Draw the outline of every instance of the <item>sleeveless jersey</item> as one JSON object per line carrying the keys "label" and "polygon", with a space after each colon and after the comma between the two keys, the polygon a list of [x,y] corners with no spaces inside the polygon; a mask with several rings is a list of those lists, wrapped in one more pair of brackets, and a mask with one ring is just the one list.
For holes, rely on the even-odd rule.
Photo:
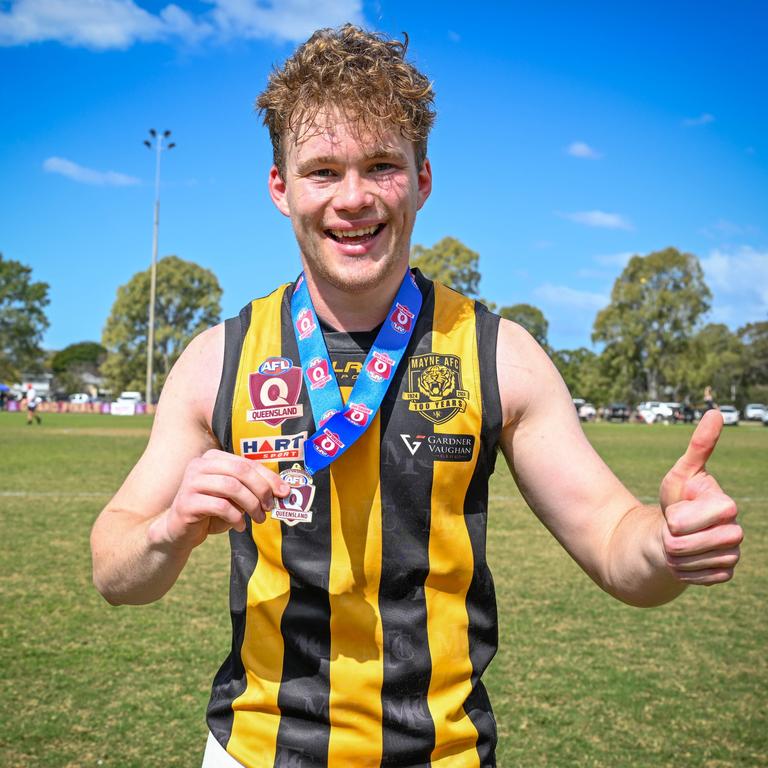
{"label": "sleeveless jersey", "polygon": [[[502,421],[495,365],[498,316],[442,285],[415,273],[424,301],[411,340],[379,411],[362,437],[334,463],[314,475],[313,520],[292,525],[270,517],[240,533],[231,531],[230,605],[233,635],[231,652],[214,678],[207,717],[212,735],[247,768],[371,768],[386,767],[483,768],[495,766],[496,725],[481,677],[497,649],[497,617],[493,586],[485,552],[489,476],[493,471]],[[225,324],[225,362],[213,419],[214,431],[224,449],[260,461],[277,473],[300,461],[303,440],[317,429],[305,387],[290,312],[291,284],[249,305]],[[323,331],[345,401],[375,335]]]}

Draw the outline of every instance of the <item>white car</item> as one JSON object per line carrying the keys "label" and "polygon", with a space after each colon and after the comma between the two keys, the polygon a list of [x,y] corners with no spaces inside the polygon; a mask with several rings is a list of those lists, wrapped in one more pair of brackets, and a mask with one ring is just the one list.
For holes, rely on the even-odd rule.
{"label": "white car", "polygon": [[680,408],[680,403],[672,402],[646,401],[637,405],[637,412],[644,421],[649,424],[664,421],[669,422],[673,421],[675,409]]}
{"label": "white car", "polygon": [[752,420],[759,421],[763,420],[768,410],[768,406],[761,403],[751,403],[746,405],[744,412],[744,416],[745,420]]}
{"label": "white car", "polygon": [[724,425],[731,425],[735,426],[739,425],[739,419],[740,413],[734,406],[728,405],[720,405],[719,409],[723,417]]}
{"label": "white car", "polygon": [[580,420],[585,421],[593,421],[596,417],[596,410],[595,406],[591,403],[586,402],[578,408],[578,413]]}
{"label": "white car", "polygon": [[88,404],[91,400],[90,396],[86,393],[74,393],[69,396],[69,402],[73,404]]}

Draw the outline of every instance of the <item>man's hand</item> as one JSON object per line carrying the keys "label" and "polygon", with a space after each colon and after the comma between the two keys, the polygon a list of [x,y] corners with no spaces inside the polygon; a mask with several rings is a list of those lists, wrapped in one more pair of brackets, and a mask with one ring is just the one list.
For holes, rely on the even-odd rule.
{"label": "man's hand", "polygon": [[151,524],[148,533],[151,542],[189,551],[203,542],[209,533],[221,533],[233,528],[240,532],[246,530],[245,515],[249,515],[256,523],[264,522],[267,512],[274,507],[274,496],[285,497],[291,489],[279,476],[259,463],[212,448],[188,464],[178,491],[170,508]]}
{"label": "man's hand", "polygon": [[735,521],[737,510],[734,500],[724,493],[714,478],[706,472],[705,465],[713,451],[723,427],[720,411],[712,410],[705,413],[693,434],[685,454],[679,459],[663,480],[660,491],[661,505],[666,521],[662,534],[662,541],[668,565],[679,580],[694,584],[712,585],[730,580],[740,556],[740,544],[743,538],[742,528]]}

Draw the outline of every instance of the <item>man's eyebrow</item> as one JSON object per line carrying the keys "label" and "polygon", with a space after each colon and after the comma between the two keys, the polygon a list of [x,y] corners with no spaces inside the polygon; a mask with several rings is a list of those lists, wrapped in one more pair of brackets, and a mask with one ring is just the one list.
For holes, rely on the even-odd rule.
{"label": "man's eyebrow", "polygon": [[[404,163],[408,160],[406,154],[399,148],[391,146],[379,145],[366,152],[363,156],[364,161],[369,161],[377,159],[393,159]],[[308,156],[298,161],[296,166],[297,172],[301,173],[306,171],[313,167],[328,165],[338,165],[341,159],[337,156],[331,155],[318,155],[316,156]]]}

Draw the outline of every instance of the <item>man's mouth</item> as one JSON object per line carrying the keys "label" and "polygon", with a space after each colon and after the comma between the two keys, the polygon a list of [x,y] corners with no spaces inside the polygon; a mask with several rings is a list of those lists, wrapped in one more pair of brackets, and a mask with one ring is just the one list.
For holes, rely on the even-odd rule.
{"label": "man's mouth", "polygon": [[363,244],[370,241],[379,234],[386,224],[381,224],[349,230],[327,229],[325,231],[330,238],[339,243],[352,245],[357,244]]}

